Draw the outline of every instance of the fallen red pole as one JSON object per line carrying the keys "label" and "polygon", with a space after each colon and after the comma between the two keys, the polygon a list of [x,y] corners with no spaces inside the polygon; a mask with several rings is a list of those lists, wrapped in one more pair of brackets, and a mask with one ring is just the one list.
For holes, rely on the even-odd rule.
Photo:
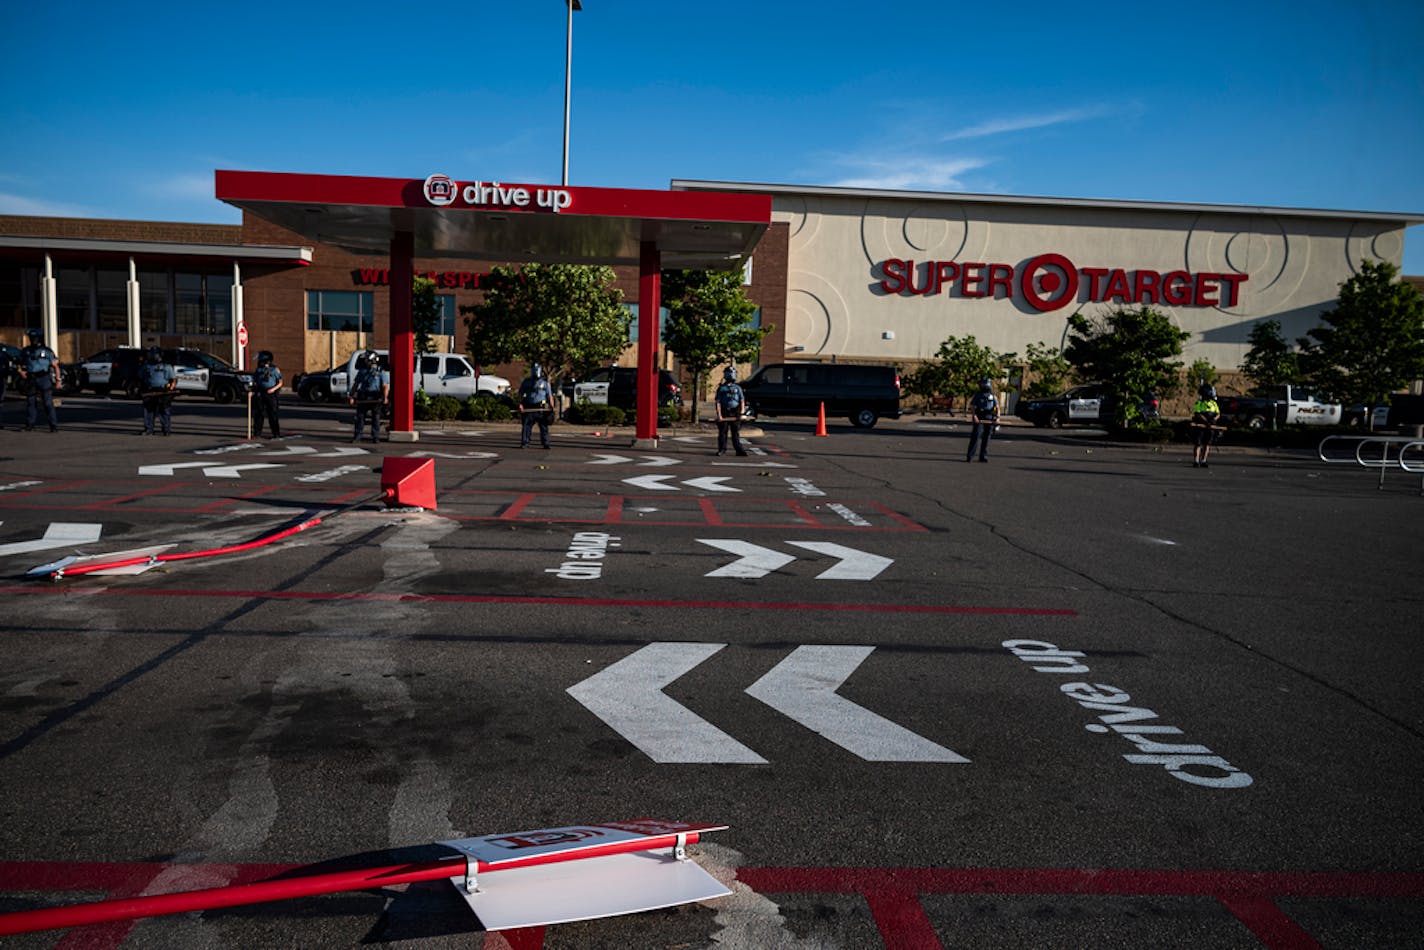
{"label": "fallen red pole", "polygon": [[316,516],[297,525],[253,541],[219,548],[200,551],[141,556],[115,561],[90,563],[67,568],[60,568],[49,573],[53,580],[100,571],[151,563],[159,563],[223,555],[251,549],[269,544],[320,524],[322,519]]}
{"label": "fallen red pole", "polygon": [[[467,872],[467,859],[461,855],[428,862],[401,864],[301,876],[252,883],[16,912],[0,915],[0,936],[223,908],[242,905],[368,889],[462,876]],[[674,846],[680,837],[677,833],[639,838],[573,851],[565,851],[494,863],[477,862],[476,873],[482,873]],[[689,844],[699,841],[699,835],[694,832],[680,836]]]}

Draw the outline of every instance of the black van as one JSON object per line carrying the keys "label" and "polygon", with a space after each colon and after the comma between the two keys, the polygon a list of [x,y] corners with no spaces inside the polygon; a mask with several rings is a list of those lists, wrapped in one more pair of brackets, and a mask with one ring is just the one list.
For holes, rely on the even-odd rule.
{"label": "black van", "polygon": [[766,365],[742,385],[749,405],[757,415],[772,416],[788,415],[817,416],[823,404],[827,415],[845,415],[854,426],[870,428],[882,417],[899,418],[900,378],[893,367],[860,365],[795,363]]}

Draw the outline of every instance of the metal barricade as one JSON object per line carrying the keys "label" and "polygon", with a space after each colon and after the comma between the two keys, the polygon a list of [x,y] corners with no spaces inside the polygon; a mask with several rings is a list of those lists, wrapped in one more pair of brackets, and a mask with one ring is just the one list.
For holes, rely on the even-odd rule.
{"label": "metal barricade", "polygon": [[[1322,462],[1334,464],[1355,464],[1365,468],[1379,468],[1378,488],[1383,488],[1386,471],[1395,466],[1402,471],[1424,475],[1424,440],[1415,436],[1377,436],[1331,435],[1323,438],[1318,446],[1318,456]],[[1333,442],[1354,442],[1353,454],[1334,454],[1326,447]],[[1398,451],[1393,459],[1389,458],[1392,446],[1398,446]],[[1424,495],[1424,477],[1421,477],[1421,495]]]}

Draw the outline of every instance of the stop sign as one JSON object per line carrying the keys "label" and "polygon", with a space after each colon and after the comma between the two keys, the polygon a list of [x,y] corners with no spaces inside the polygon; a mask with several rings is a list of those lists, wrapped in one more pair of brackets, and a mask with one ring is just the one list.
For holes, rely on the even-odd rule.
{"label": "stop sign", "polygon": [[248,332],[244,322],[238,326],[237,333],[237,341],[240,346],[245,347],[248,343]]}

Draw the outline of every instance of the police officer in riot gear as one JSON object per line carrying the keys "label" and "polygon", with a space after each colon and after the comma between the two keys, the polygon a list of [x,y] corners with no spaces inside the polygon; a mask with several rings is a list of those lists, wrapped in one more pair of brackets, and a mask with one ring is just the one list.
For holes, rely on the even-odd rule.
{"label": "police officer in riot gear", "polygon": [[281,438],[278,414],[278,395],[283,385],[283,378],[280,369],[275,365],[273,355],[270,351],[264,350],[258,353],[257,367],[253,375],[253,413],[254,417],[253,432],[254,437],[261,437],[264,419],[267,420],[272,438]]}
{"label": "police officer in riot gear", "polygon": [[972,425],[966,461],[973,462],[977,443],[980,462],[988,463],[988,452],[990,440],[999,420],[998,400],[993,391],[992,381],[988,378],[982,378],[979,385],[979,392],[975,394],[970,403],[970,412]]}
{"label": "police officer in riot gear", "polygon": [[552,412],[552,392],[541,365],[535,362],[530,368],[530,374],[521,384],[519,391],[519,409],[521,416],[521,439],[520,448],[526,448],[530,443],[533,425],[538,424],[542,448],[549,449],[549,425]]}
{"label": "police officer in riot gear", "polygon": [[56,410],[54,404],[54,392],[60,383],[59,361],[55,352],[44,344],[42,330],[30,329],[27,334],[31,344],[23,349],[20,358],[20,377],[27,381],[25,431],[33,430],[41,407],[45,409],[51,433],[58,431]]}
{"label": "police officer in riot gear", "polygon": [[725,454],[729,432],[737,456],[747,455],[740,441],[740,422],[745,409],[745,397],[742,389],[736,382],[735,368],[729,365],[723,371],[723,381],[718,387],[714,395],[714,403],[717,415],[718,443],[716,455],[720,456]]}
{"label": "police officer in riot gear", "polygon": [[1216,392],[1214,386],[1204,383],[1199,386],[1199,400],[1194,404],[1191,425],[1195,434],[1194,444],[1193,467],[1205,468],[1209,467],[1209,455],[1217,434],[1222,430],[1218,425],[1220,414],[1219,405],[1216,401]]}
{"label": "police officer in riot gear", "polygon": [[370,418],[371,442],[378,442],[380,437],[380,424],[382,411],[389,396],[389,377],[382,369],[381,357],[373,350],[368,350],[365,355],[365,365],[358,371],[349,391],[348,400],[356,409],[352,442],[360,442],[364,425],[368,414]]}
{"label": "police officer in riot gear", "polygon": [[163,436],[171,434],[171,410],[177,375],[173,366],[164,362],[161,349],[157,346],[151,346],[148,351],[144,362],[139,368],[139,380],[143,411],[143,435],[154,435],[156,419]]}

